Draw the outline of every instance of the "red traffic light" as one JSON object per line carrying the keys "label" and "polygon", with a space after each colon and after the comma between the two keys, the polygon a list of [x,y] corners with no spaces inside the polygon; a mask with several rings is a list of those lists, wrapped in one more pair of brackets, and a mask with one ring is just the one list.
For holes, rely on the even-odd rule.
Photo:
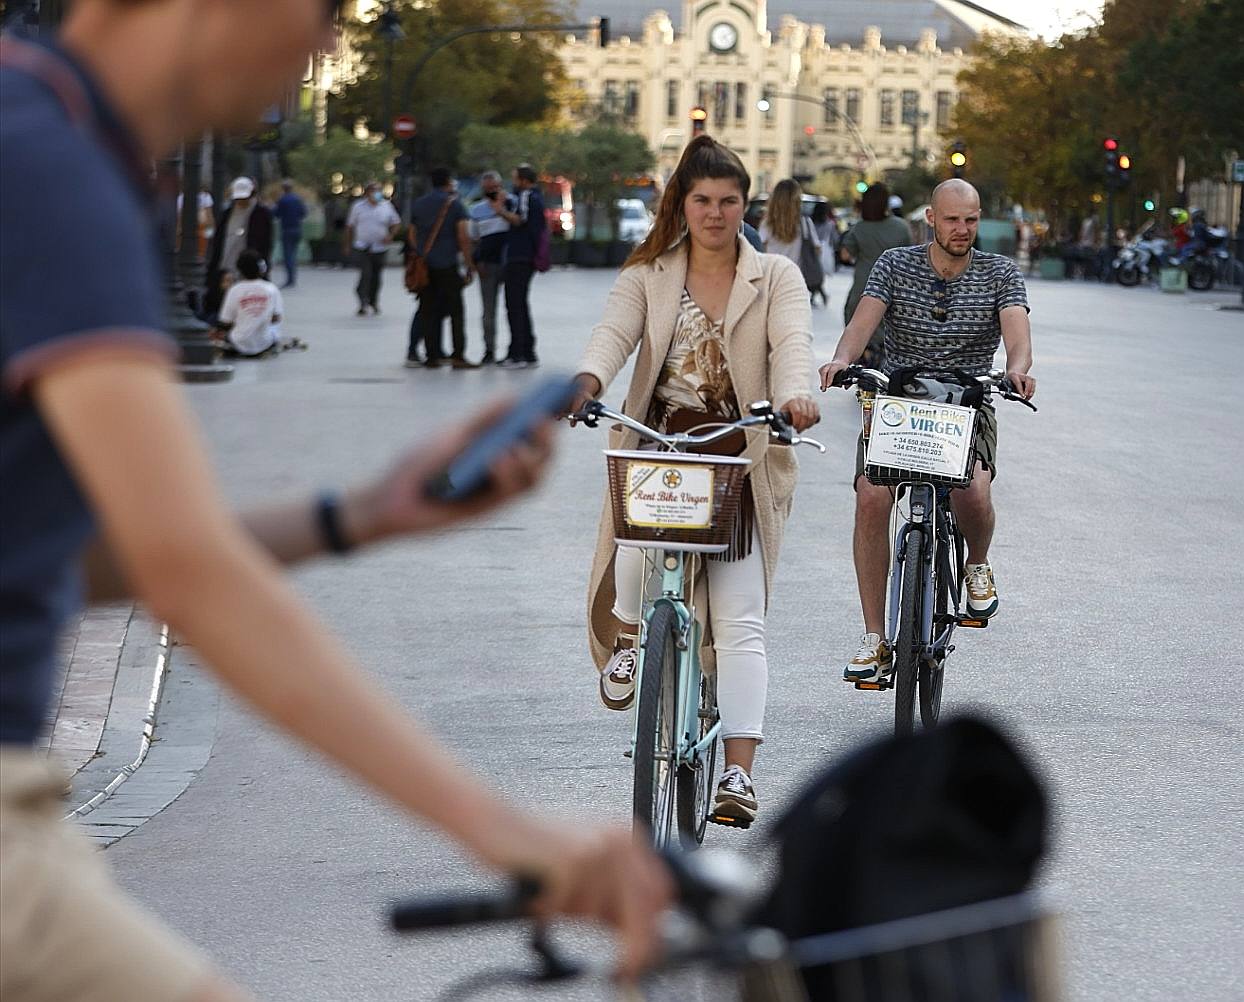
{"label": "red traffic light", "polygon": [[1103,146],[1106,151],[1114,151],[1118,149],[1119,145],[1118,140],[1112,137],[1104,139]]}
{"label": "red traffic light", "polygon": [[806,125],[803,130],[805,134],[810,137],[815,134],[815,127],[811,125]]}

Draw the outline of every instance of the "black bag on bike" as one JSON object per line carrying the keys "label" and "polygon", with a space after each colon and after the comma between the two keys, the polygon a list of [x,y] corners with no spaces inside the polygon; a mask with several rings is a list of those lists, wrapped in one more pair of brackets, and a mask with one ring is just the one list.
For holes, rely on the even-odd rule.
{"label": "black bag on bike", "polygon": [[[980,719],[960,718],[931,730],[870,744],[817,778],[776,827],[780,851],[779,877],[760,910],[759,921],[793,940],[1015,895],[1027,887],[1046,849],[1047,799],[1038,777],[1001,732]],[[837,999],[832,968],[821,967],[803,972],[811,999]]]}

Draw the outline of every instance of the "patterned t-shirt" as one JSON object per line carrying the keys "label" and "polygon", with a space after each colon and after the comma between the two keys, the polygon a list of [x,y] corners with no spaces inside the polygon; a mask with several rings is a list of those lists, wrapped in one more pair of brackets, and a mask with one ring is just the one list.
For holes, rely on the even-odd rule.
{"label": "patterned t-shirt", "polygon": [[[928,245],[887,249],[875,263],[862,295],[879,299],[888,306],[884,319],[884,368],[888,374],[904,366],[954,367],[975,375],[988,373],[1001,340],[1000,310],[1013,306],[1028,308],[1025,285],[1017,265],[1007,257],[973,250],[967,268],[957,277],[946,282],[945,297],[938,299],[934,289],[939,277],[930,264]],[[939,302],[945,306],[946,316],[942,322],[935,318],[934,308]]]}

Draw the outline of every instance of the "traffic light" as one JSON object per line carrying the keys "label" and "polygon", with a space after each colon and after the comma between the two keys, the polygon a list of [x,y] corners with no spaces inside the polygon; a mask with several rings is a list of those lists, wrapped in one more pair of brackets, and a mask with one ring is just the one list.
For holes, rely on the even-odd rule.
{"label": "traffic light", "polygon": [[708,115],[706,109],[702,106],[697,106],[692,107],[690,115],[692,124],[691,129],[693,137],[703,134],[705,130],[705,125]]}
{"label": "traffic light", "polygon": [[1106,137],[1102,143],[1105,154],[1105,172],[1108,186],[1112,186],[1116,183],[1119,173],[1119,155],[1118,151],[1119,145],[1118,140],[1112,137]]}
{"label": "traffic light", "polygon": [[1152,199],[1146,199],[1143,203],[1144,209],[1149,212],[1153,212],[1156,208],[1156,202]]}
{"label": "traffic light", "polygon": [[949,159],[953,177],[958,178],[962,178],[964,174],[967,163],[966,150],[966,145],[961,139],[952,144]]}
{"label": "traffic light", "polygon": [[855,189],[858,194],[864,194],[868,190],[869,184],[864,180],[860,180],[855,185]]}
{"label": "traffic light", "polygon": [[1120,188],[1125,187],[1130,181],[1132,165],[1132,160],[1130,156],[1125,154],[1119,154],[1117,162],[1117,183]]}
{"label": "traffic light", "polygon": [[610,39],[610,18],[602,16],[598,18],[598,25],[599,47],[603,49],[608,46]]}

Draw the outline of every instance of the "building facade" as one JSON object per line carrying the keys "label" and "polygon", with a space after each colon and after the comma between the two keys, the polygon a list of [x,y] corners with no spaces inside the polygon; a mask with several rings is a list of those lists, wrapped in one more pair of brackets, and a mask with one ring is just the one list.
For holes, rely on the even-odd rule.
{"label": "building facade", "polygon": [[[641,20],[638,35],[619,34],[619,30],[634,30],[634,8],[622,7],[609,45],[601,49],[596,40],[568,38],[560,50],[567,75],[579,92],[583,116],[601,108],[620,116],[651,144],[662,177],[668,177],[692,132],[691,109],[705,109],[705,130],[737,151],[753,177],[753,191],[767,191],[782,177],[811,178],[828,171],[850,179],[878,179],[921,158],[940,159],[957,98],[956,76],[969,62],[964,48],[984,31],[1023,32],[1023,27],[961,0],[826,0],[804,5],[830,23],[812,23],[785,13],[771,31],[766,0],[685,0],[677,20],[664,10],[654,10]],[[782,6],[799,10],[799,0],[789,0]],[[943,47],[940,35],[957,44]],[[883,36],[884,23],[895,37]]]}

